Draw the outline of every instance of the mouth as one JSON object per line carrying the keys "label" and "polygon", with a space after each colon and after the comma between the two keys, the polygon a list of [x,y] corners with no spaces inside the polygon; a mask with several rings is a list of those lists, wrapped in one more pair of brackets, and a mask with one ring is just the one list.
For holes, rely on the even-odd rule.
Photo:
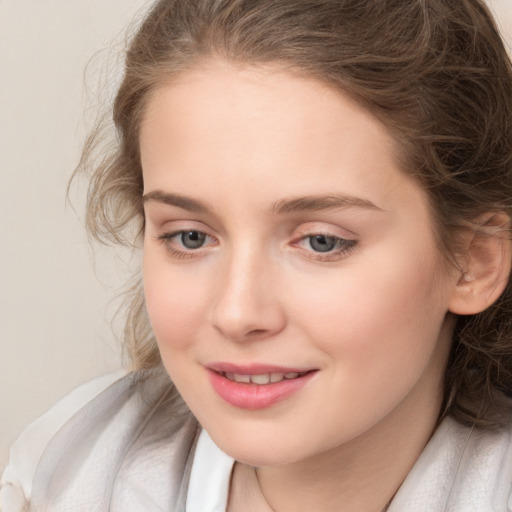
{"label": "mouth", "polygon": [[224,401],[237,408],[251,410],[267,408],[290,397],[300,391],[314,376],[319,371],[315,369],[307,369],[270,367],[262,365],[255,365],[243,367],[229,364],[215,364],[207,367],[210,382],[213,389]]}
{"label": "mouth", "polygon": [[216,372],[221,376],[231,381],[244,384],[266,385],[280,382],[284,380],[290,380],[302,377],[313,370],[301,372],[274,372],[255,374],[248,374],[229,372]]}

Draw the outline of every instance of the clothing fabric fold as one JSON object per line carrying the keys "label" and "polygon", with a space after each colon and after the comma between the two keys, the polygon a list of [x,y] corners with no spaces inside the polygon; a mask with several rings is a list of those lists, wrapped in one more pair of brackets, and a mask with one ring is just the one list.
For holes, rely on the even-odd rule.
{"label": "clothing fabric fold", "polygon": [[[197,422],[186,407],[164,371],[158,370],[132,373],[112,384],[70,418],[54,435],[44,450],[35,470],[33,482],[25,487],[31,489],[31,495],[24,497],[27,502],[21,507],[20,490],[4,479],[1,496],[2,511],[15,512],[26,510],[37,512],[125,512],[129,510],[141,510],[151,512],[169,511],[184,512],[189,476],[199,430]],[[5,473],[11,473],[7,467]]]}

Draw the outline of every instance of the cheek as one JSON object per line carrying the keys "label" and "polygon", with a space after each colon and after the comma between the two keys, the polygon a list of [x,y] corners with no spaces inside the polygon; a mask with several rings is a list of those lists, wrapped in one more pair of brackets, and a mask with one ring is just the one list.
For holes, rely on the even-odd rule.
{"label": "cheek", "polygon": [[186,348],[197,335],[196,331],[200,324],[200,319],[204,317],[203,311],[204,291],[202,280],[190,275],[186,264],[184,269],[174,265],[172,267],[159,255],[148,249],[144,254],[143,270],[146,307],[151,324],[163,357],[167,352]]}
{"label": "cheek", "polygon": [[[432,279],[435,265],[427,261],[425,266],[394,260],[399,263],[398,270],[390,267],[383,271],[383,267],[353,269],[349,276],[326,285],[322,293],[308,293],[309,313],[300,326],[303,331],[307,330],[308,339],[327,356],[332,396],[337,396],[338,404],[347,425],[354,421],[352,427],[356,430],[372,424],[403,400],[421,381],[440,382],[447,345],[440,336],[446,313],[439,292]],[[332,423],[340,420],[333,411]],[[366,419],[359,424],[357,418]]]}
{"label": "cheek", "polygon": [[359,369],[366,367],[378,372],[394,371],[392,365],[406,370],[411,360],[416,360],[420,365],[435,347],[446,313],[446,300],[442,284],[438,285],[435,275],[440,271],[436,256],[422,256],[417,253],[412,255],[391,253],[380,253],[377,261],[364,261],[342,271],[335,277],[316,284],[306,283],[306,287],[298,286],[290,296],[295,298],[303,297],[302,305],[296,304],[297,312],[307,303],[307,316],[303,315],[303,328],[309,330],[309,337],[317,342],[326,353]]}

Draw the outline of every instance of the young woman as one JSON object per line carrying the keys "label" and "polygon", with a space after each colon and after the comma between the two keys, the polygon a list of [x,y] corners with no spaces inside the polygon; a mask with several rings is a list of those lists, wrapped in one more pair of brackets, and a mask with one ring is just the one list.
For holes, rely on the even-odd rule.
{"label": "young woman", "polygon": [[480,0],[161,0],[154,5],[131,42],[113,113],[119,147],[107,154],[97,134],[88,141],[81,167],[92,170],[88,227],[98,238],[128,243],[131,232],[143,251],[143,284],[136,286],[126,336],[135,370],[120,380],[99,380],[75,392],[32,426],[13,448],[13,458],[3,477],[4,510],[83,511],[290,512],[511,511],[512,457],[509,397],[512,387],[511,243],[512,187],[512,76],[510,62],[488,10]]}

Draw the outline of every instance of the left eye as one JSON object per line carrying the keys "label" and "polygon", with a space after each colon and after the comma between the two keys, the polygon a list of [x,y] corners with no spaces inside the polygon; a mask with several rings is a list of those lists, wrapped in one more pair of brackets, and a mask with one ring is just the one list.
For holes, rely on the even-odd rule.
{"label": "left eye", "polygon": [[321,253],[342,252],[347,251],[355,246],[356,242],[355,240],[344,239],[339,237],[321,234],[314,234],[303,238],[301,242],[302,247],[317,253]]}

